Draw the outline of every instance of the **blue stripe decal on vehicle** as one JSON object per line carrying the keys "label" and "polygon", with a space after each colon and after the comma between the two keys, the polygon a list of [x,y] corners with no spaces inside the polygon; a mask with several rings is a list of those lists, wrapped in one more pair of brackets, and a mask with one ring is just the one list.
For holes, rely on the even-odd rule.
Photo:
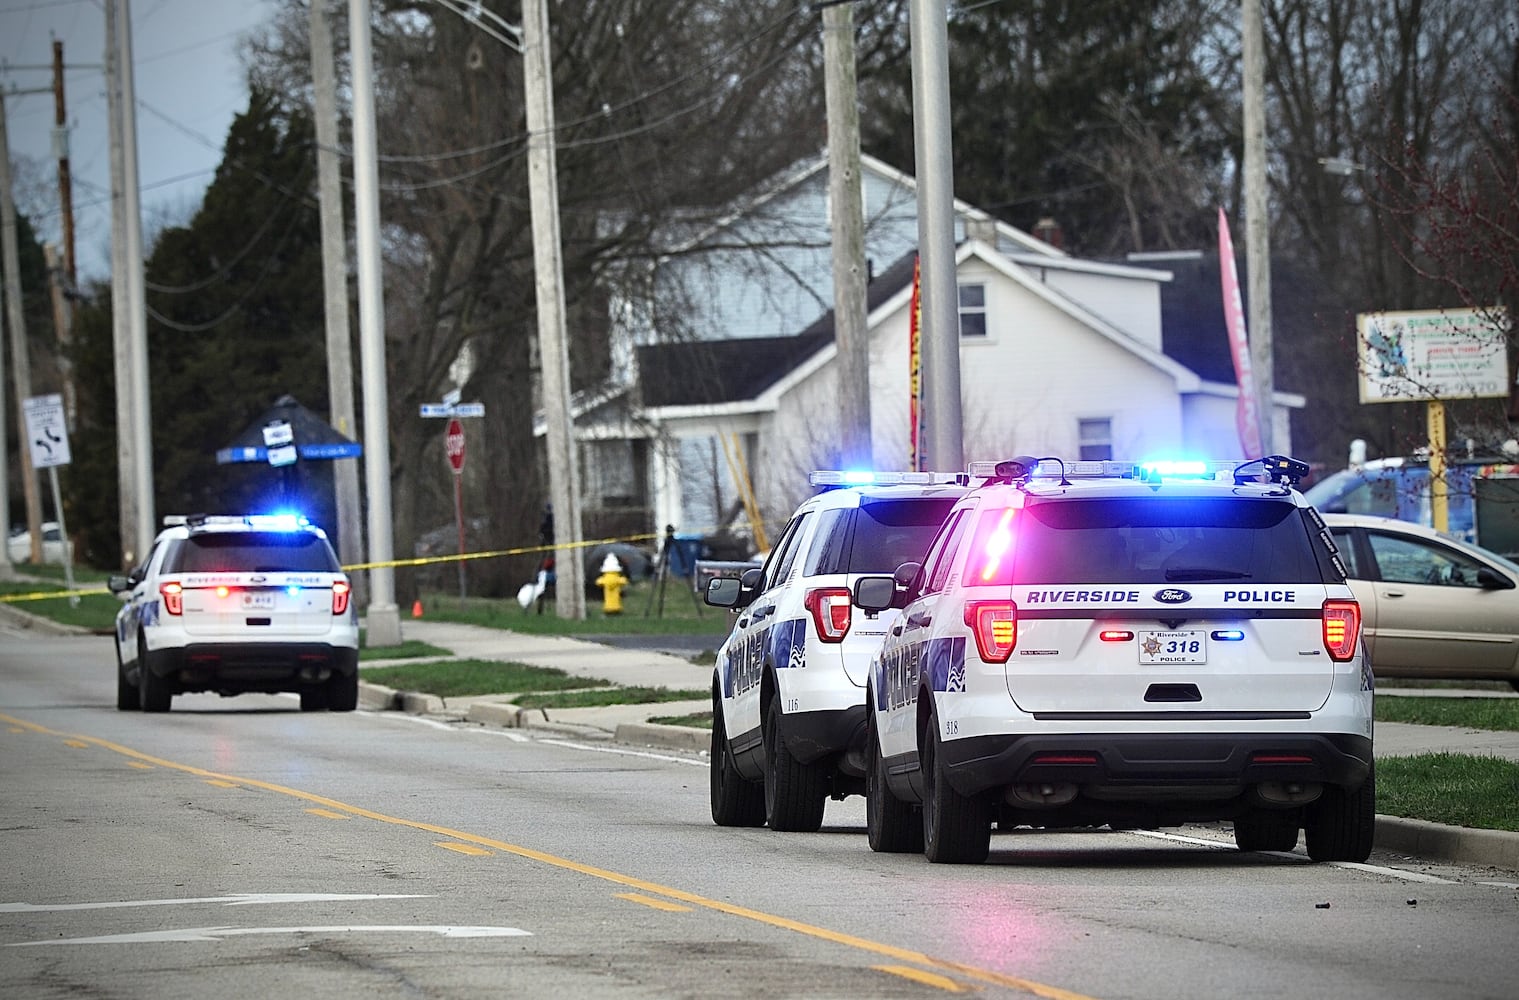
{"label": "blue stripe decal on vehicle", "polygon": [[805,667],[806,627],[807,621],[804,617],[779,623],[771,629],[772,655],[771,661],[778,668],[798,668]]}
{"label": "blue stripe decal on vehicle", "polygon": [[926,644],[926,667],[929,677],[931,689],[936,692],[955,691],[965,691],[965,636],[929,640]]}

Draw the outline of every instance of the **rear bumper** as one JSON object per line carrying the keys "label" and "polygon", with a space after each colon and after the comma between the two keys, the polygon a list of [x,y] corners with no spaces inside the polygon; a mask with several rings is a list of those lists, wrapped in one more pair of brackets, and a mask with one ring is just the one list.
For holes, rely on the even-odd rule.
{"label": "rear bumper", "polygon": [[942,757],[950,782],[960,794],[971,795],[1016,784],[1071,783],[1088,787],[1176,790],[1240,787],[1266,782],[1314,782],[1356,788],[1371,774],[1373,740],[1354,734],[1232,733],[1149,735],[1142,734],[994,735],[942,742]]}
{"label": "rear bumper", "polygon": [[354,676],[357,672],[358,654],[356,648],[321,642],[282,642],[278,643],[201,643],[151,651],[142,668],[169,680],[176,691],[195,691],[200,690],[264,692],[292,691],[324,682],[333,676]]}

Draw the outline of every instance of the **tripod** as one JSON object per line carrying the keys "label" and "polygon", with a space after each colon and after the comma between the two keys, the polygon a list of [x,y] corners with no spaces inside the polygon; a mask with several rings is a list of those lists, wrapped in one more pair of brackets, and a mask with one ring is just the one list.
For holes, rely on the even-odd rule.
{"label": "tripod", "polygon": [[[657,595],[659,617],[663,617],[665,594],[670,573],[669,568],[670,553],[676,544],[674,525],[667,525],[656,559],[656,580],[650,591],[644,617],[649,617]],[[695,590],[691,588],[691,598],[699,618],[702,613],[701,603],[697,598]]]}

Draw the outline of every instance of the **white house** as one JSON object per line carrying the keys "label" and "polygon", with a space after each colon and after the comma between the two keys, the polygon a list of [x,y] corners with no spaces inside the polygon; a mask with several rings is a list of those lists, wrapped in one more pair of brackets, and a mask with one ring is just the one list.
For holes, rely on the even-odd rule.
{"label": "white house", "polygon": [[[826,169],[822,159],[800,169],[722,223],[674,248],[653,278],[654,303],[623,305],[623,358],[618,380],[577,411],[588,509],[638,506],[654,516],[648,527],[707,533],[727,522],[749,494],[748,514],[772,534],[808,490],[807,471],[837,466],[838,446],[832,423],[835,378]],[[968,461],[1025,454],[1131,459],[1179,455],[1230,458],[1241,455],[1235,425],[1236,388],[1232,381],[1208,381],[1166,348],[1161,292],[1172,276],[1152,260],[1144,267],[1077,259],[968,205],[957,204],[957,267],[961,304],[960,349],[964,452]],[[867,287],[872,441],[877,468],[906,468],[909,451],[909,335],[916,205],[912,179],[868,157],[862,167],[872,279]],[[1274,398],[1275,439],[1287,449],[1290,409],[1304,405],[1302,397],[1278,391]],[[681,318],[676,336],[660,320],[674,308]]]}

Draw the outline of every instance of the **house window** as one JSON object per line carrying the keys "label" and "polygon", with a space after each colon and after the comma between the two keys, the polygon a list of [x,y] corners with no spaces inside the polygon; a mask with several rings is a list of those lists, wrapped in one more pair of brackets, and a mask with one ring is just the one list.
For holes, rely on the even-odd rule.
{"label": "house window", "polygon": [[1109,460],[1113,459],[1112,444],[1111,419],[1106,418],[1098,419],[1079,419],[1078,424],[1079,458],[1084,461]]}
{"label": "house window", "polygon": [[987,324],[985,294],[985,286],[981,284],[968,284],[958,286],[960,333],[962,337],[987,337]]}

